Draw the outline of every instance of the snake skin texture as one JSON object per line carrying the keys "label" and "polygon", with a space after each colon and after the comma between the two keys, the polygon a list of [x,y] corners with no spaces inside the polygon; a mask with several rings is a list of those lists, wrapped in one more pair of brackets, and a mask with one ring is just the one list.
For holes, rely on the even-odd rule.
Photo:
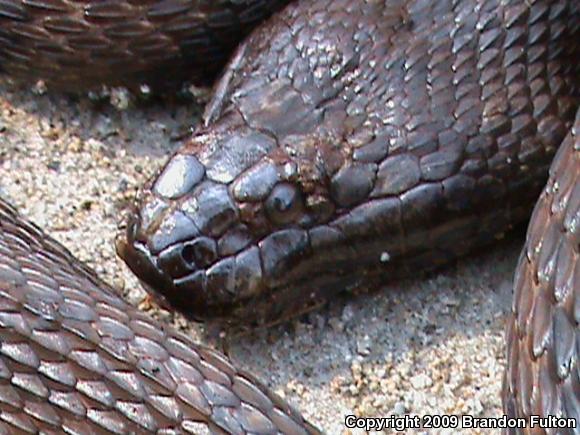
{"label": "snake skin texture", "polygon": [[[580,422],[580,380],[578,376],[580,365],[579,359],[580,317],[580,109],[572,130],[562,145],[550,170],[550,178],[536,206],[530,222],[526,243],[521,255],[515,277],[515,292],[512,310],[507,329],[507,349],[508,368],[504,381],[504,412],[511,417],[550,416],[566,416]],[[557,433],[578,433],[571,430]]]}
{"label": "snake skin texture", "polygon": [[288,0],[157,0],[103,1],[89,0],[1,0],[0,5],[0,69],[22,79],[42,79],[53,88],[63,88],[69,90],[92,88],[100,84],[136,86],[145,84],[168,87],[186,79],[199,83],[209,83],[223,66],[233,49],[255,24],[285,4]]}
{"label": "snake skin texture", "polygon": [[[508,416],[552,415],[580,417],[578,365],[580,188],[580,109],[580,3],[576,0],[298,0],[270,19],[240,46],[217,84],[202,126],[147,187],[119,252],[159,300],[197,319],[217,318],[234,323],[264,324],[308,310],[343,290],[436,267],[489,242],[526,218],[542,187],[555,151],[560,148],[534,213],[516,276],[513,311],[508,323],[508,362],[503,395]],[[227,359],[133,309],[59,245],[0,200],[0,433],[198,433],[203,423],[214,433],[317,433],[316,429],[249,375],[235,368]],[[193,78],[210,77],[222,64],[227,47],[236,43],[249,25],[285,2],[126,1],[0,0],[0,67],[18,77],[40,79],[68,89],[98,83],[145,83],[165,67]]]}
{"label": "snake skin texture", "polygon": [[514,225],[528,218],[545,182],[552,157],[571,126],[580,98],[580,2],[573,0],[403,0],[381,1],[320,0],[294,2],[252,35],[233,57],[205,113],[205,123],[140,196],[140,209],[128,227],[127,242],[119,245],[119,254],[160,300],[196,319],[216,319],[235,324],[269,324],[316,307],[340,291],[433,269],[495,240]]}
{"label": "snake skin texture", "polygon": [[11,206],[0,198],[0,434],[77,434],[82,435],[108,433],[121,434],[154,433],[161,434],[202,433],[204,422],[212,433],[250,434],[296,434],[319,433],[316,429],[304,421],[300,415],[249,375],[235,367],[222,355],[210,349],[193,343],[189,338],[128,305],[92,272],[64,248],[33,225],[19,217]]}

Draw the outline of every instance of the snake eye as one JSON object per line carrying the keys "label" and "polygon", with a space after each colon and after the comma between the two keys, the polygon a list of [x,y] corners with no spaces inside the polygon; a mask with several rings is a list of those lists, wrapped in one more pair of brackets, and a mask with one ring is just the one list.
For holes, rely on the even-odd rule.
{"label": "snake eye", "polygon": [[301,195],[298,189],[290,183],[282,183],[275,186],[266,201],[265,205],[267,214],[272,223],[279,225],[283,225],[293,222],[300,216],[303,209],[303,204]]}

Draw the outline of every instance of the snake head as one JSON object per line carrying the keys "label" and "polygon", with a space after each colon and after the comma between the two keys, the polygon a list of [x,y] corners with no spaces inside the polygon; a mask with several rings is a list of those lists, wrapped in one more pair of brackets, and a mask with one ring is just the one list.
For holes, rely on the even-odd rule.
{"label": "snake head", "polygon": [[287,155],[271,136],[250,130],[241,133],[239,129],[234,133],[227,131],[214,131],[198,134],[168,161],[156,179],[151,180],[140,194],[137,210],[130,219],[125,240],[118,244],[118,252],[132,270],[158,299],[198,320],[211,318],[232,317],[232,312],[242,307],[245,314],[254,300],[263,300],[265,294],[286,282],[289,271],[308,258],[311,250],[308,229],[330,218],[335,209],[321,180],[323,171],[314,164],[318,159],[310,157],[302,159]]}

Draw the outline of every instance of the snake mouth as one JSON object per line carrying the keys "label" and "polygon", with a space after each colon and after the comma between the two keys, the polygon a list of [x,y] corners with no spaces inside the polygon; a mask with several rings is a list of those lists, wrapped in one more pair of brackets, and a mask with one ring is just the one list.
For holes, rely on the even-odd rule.
{"label": "snake mouth", "polygon": [[149,295],[153,296],[156,301],[162,308],[167,309],[171,308],[171,304],[163,293],[153,290],[156,289],[171,289],[173,283],[168,278],[155,267],[155,262],[146,250],[142,249],[142,245],[129,243],[123,236],[119,235],[115,241],[117,255],[122,259],[133,273],[139,276],[140,281]]}
{"label": "snake mouth", "polygon": [[[177,309],[194,320],[201,321],[224,317],[237,299],[236,290],[240,284],[232,279],[235,257],[218,258],[217,242],[212,238],[201,235],[194,236],[181,233],[184,240],[175,241],[169,239],[161,240],[160,232],[164,227],[163,222],[153,234],[143,238],[144,233],[151,228],[144,227],[140,213],[130,218],[125,236],[117,238],[116,243],[117,252],[131,270],[140,280],[147,292],[164,308]],[[175,229],[176,214],[170,212],[161,220],[172,222],[171,228]],[[177,216],[183,216],[177,212]]]}

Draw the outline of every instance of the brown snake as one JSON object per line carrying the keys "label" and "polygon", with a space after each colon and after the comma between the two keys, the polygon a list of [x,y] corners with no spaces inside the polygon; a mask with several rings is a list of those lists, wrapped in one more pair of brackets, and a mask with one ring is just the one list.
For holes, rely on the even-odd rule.
{"label": "brown snake", "polygon": [[[207,109],[204,125],[141,196],[141,206],[119,251],[129,265],[162,300],[196,318],[212,318],[261,324],[308,309],[341,290],[366,282],[439,266],[486,243],[526,217],[540,190],[552,156],[568,132],[553,166],[549,183],[537,205],[517,274],[514,308],[508,334],[508,368],[504,390],[505,411],[509,416],[550,415],[577,416],[580,409],[576,334],[580,317],[579,272],[579,72],[580,6],[576,0],[350,1],[296,1],[251,35],[233,56]],[[60,246],[20,219],[4,204],[0,213],[1,370],[0,419],[9,428],[86,433],[89,423],[97,430],[117,428],[117,432],[183,430],[193,421],[207,421],[213,431],[265,433],[315,431],[288,407],[217,354],[202,348],[184,349],[189,340],[157,325],[125,304]],[[0,67],[21,78],[41,78],[57,87],[75,88],[100,82],[155,85],[162,67],[199,79],[221,68],[224,54],[253,23],[285,2],[200,2],[174,0],[139,2],[4,1],[0,1]]]}

